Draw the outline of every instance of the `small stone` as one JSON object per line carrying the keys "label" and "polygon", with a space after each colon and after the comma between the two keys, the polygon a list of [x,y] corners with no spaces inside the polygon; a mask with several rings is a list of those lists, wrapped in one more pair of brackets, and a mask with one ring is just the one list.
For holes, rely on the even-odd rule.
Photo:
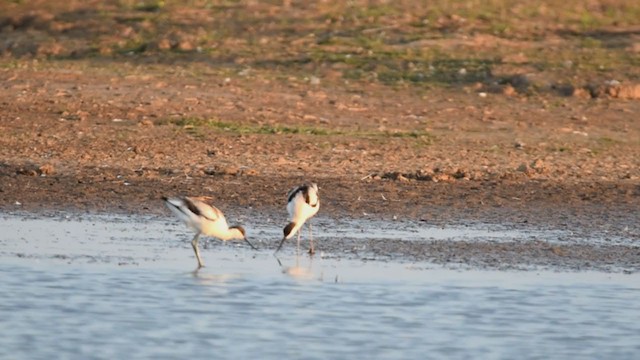
{"label": "small stone", "polygon": [[[503,94],[505,86],[497,83],[496,82],[492,82],[492,83],[487,84],[482,87],[483,92],[488,93],[499,94]],[[482,95],[479,96],[483,97]]]}
{"label": "small stone", "polygon": [[399,172],[386,172],[381,178],[388,179],[399,181],[409,181],[409,179]]}
{"label": "small stone", "polygon": [[189,41],[180,41],[177,47],[178,47],[179,50],[187,52],[193,51],[195,48],[195,46]]}
{"label": "small stone", "polygon": [[20,175],[33,176],[38,176],[38,172],[34,169],[31,169],[21,168],[16,171],[16,174]]}
{"label": "small stone", "polygon": [[591,97],[592,98],[598,98],[603,96],[607,93],[605,87],[595,84],[592,83],[585,86],[585,91],[586,89]]}
{"label": "small stone", "polygon": [[506,85],[505,85],[502,91],[503,94],[507,96],[512,96],[517,95],[517,91],[516,90],[512,85],[508,84]]}
{"label": "small stone", "polygon": [[39,172],[40,170],[41,175],[49,175],[53,174],[55,170],[52,164],[46,164],[39,167]]}
{"label": "small stone", "polygon": [[538,173],[542,173],[546,171],[546,167],[544,161],[541,159],[537,159],[532,162],[530,167]]}
{"label": "small stone", "polygon": [[517,171],[525,173],[529,173],[531,170],[527,164],[526,163],[522,163],[522,164],[518,166]]}
{"label": "small stone", "polygon": [[169,50],[172,48],[172,44],[170,40],[166,38],[164,38],[160,40],[157,45],[158,49],[163,50]]}
{"label": "small stone", "polygon": [[152,126],[154,125],[153,121],[147,118],[141,120],[139,124],[143,126]]}
{"label": "small stone", "polygon": [[311,76],[309,79],[309,83],[312,85],[319,85],[321,81],[319,80],[321,79],[315,76]]}
{"label": "small stone", "polygon": [[422,181],[433,181],[433,172],[432,172],[428,170],[418,170],[416,173],[416,179]]}
{"label": "small stone", "polygon": [[640,84],[633,84],[629,85],[621,85],[618,89],[616,98],[617,97],[623,99],[640,99]]}
{"label": "small stone", "polygon": [[462,179],[463,179],[468,176],[467,175],[464,170],[459,169],[457,170],[452,175],[452,177],[457,180]]}
{"label": "small stone", "polygon": [[433,181],[436,182],[447,182],[452,181],[452,177],[450,175],[443,173],[439,173],[433,177]]}
{"label": "small stone", "polygon": [[556,84],[551,87],[561,96],[567,96],[565,97],[573,96],[575,91],[575,87],[573,85],[569,84]]}
{"label": "small stone", "polygon": [[231,166],[227,167],[226,167],[221,170],[221,173],[227,175],[232,175],[234,176],[239,174],[240,170],[239,168]]}
{"label": "small stone", "polygon": [[574,88],[573,93],[573,97],[584,98],[590,98],[592,97],[591,93],[588,89],[583,87],[578,87],[580,88]]}
{"label": "small stone", "polygon": [[134,147],[133,145],[132,151],[136,154],[142,154],[146,152],[147,152],[147,146],[143,145],[135,145]]}
{"label": "small stone", "polygon": [[520,92],[522,92],[526,91],[531,84],[531,82],[527,76],[528,75],[520,74],[514,76],[509,80],[509,84],[511,85]]}
{"label": "small stone", "polygon": [[615,79],[610,80],[606,81],[605,80],[605,85],[611,87],[616,87],[621,85],[621,82]]}

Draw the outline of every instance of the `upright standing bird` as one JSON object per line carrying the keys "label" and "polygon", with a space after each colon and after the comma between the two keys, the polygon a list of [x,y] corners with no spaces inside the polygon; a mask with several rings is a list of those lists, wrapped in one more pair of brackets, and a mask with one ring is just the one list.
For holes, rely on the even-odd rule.
{"label": "upright standing bird", "polygon": [[191,242],[193,248],[198,262],[198,269],[204,266],[201,259],[198,247],[198,241],[201,234],[208,236],[215,237],[223,241],[235,239],[242,239],[248,243],[254,250],[258,250],[248,241],[244,228],[241,226],[235,226],[229,227],[224,215],[219,209],[204,202],[205,198],[188,197],[172,198],[162,197],[169,209],[189,227],[197,232]]}
{"label": "upright standing bird", "polygon": [[[306,221],[312,217],[318,212],[320,205],[318,191],[318,187],[316,183],[310,184],[306,184],[296,187],[289,191],[288,196],[287,210],[290,217],[290,221],[284,229],[284,236],[277,249],[276,253],[280,250],[285,240],[290,238],[298,231],[298,246],[300,241],[300,230]],[[310,248],[308,253],[312,254],[315,252],[313,244],[311,223],[309,221]]]}

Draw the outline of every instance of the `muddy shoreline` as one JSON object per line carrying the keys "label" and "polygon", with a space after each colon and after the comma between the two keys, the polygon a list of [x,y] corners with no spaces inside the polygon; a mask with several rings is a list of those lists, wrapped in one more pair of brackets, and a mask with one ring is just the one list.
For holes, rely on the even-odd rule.
{"label": "muddy shoreline", "polygon": [[[0,34],[5,41],[0,47],[0,214],[19,212],[41,215],[103,213],[167,216],[160,196],[210,196],[217,207],[245,218],[283,219],[287,190],[303,182],[314,181],[321,185],[321,216],[338,221],[342,219],[394,221],[412,227],[428,226],[447,227],[480,224],[564,232],[568,243],[540,239],[514,244],[428,242],[420,244],[369,238],[373,258],[396,253],[400,259],[446,264],[452,260],[478,267],[498,268],[532,264],[573,270],[638,271],[640,231],[640,91],[637,56],[640,50],[634,5],[613,0],[608,7],[589,7],[581,2],[506,7],[488,3],[481,7],[445,2],[426,8],[407,3],[333,2],[307,3],[166,3],[144,6],[130,2],[0,2]],[[330,240],[328,250],[334,255],[355,247],[347,238]],[[625,239],[624,245],[609,244],[607,239]]]}
{"label": "muddy shoreline", "polygon": [[[326,258],[408,263],[426,269],[434,266],[455,269],[512,270],[529,271],[594,271],[620,273],[637,273],[640,269],[640,222],[638,218],[640,187],[632,181],[571,183],[546,180],[481,181],[471,180],[434,182],[414,180],[403,181],[371,177],[325,177],[314,178],[321,186],[322,205],[316,230],[320,239],[319,246]],[[14,166],[5,163],[0,166],[2,213],[41,217],[88,216],[92,214],[121,214],[127,217],[148,216],[170,222],[176,221],[160,201],[161,195],[206,195],[230,217],[249,225],[262,222],[270,223],[273,231],[261,240],[261,252],[271,252],[286,217],[285,202],[286,187],[308,180],[303,177],[254,176],[243,174],[176,174],[171,172],[151,178],[127,169],[88,169],[71,176],[60,174],[38,174],[39,169],[26,166]],[[388,226],[391,221],[393,229],[449,228],[486,226],[519,231],[546,231],[544,236],[496,242],[492,239],[475,238],[429,239],[428,233],[419,241],[397,238],[387,239],[376,236],[375,228]],[[365,221],[375,222],[370,229],[343,225],[345,221]],[[372,230],[367,239],[350,237],[348,231],[367,232]],[[321,235],[323,231],[343,230],[339,236]]]}
{"label": "muddy shoreline", "polygon": [[[400,184],[384,181],[352,182],[323,178],[322,209],[315,225],[319,248],[325,258],[407,263],[426,269],[436,266],[454,269],[510,270],[529,271],[594,271],[620,273],[637,273],[640,269],[640,242],[635,187],[589,185],[574,193],[566,189],[548,186],[499,185],[489,192],[488,187],[478,192],[478,183],[465,186],[445,184]],[[235,219],[249,227],[269,225],[269,230],[256,235],[262,252],[270,253],[277,242],[286,213],[278,184],[299,179],[281,179],[277,182],[238,181],[236,177],[222,177],[216,181],[190,178],[181,184],[154,182],[134,182],[126,186],[120,183],[78,184],[71,193],[62,179],[57,179],[62,185],[43,185],[53,180],[35,176],[28,181],[16,182],[9,187],[25,186],[17,203],[2,207],[2,212],[11,216],[44,218],[81,217],[91,221],[92,214],[119,214],[134,224],[139,216],[171,223],[177,222],[164,207],[156,194],[173,193],[190,193],[201,187],[225,186],[226,191],[214,197],[215,203],[226,211],[230,219]],[[426,228],[455,229],[492,228],[531,234],[524,238],[504,238],[498,241],[490,237],[431,239],[428,230],[417,240],[394,236],[387,238],[376,235],[380,230],[395,232],[419,232]],[[219,243],[212,241],[206,246],[215,248]],[[293,241],[285,253],[292,252]],[[351,237],[350,232],[358,233],[358,237]],[[371,192],[378,196],[366,198]],[[175,191],[176,187],[187,191]]]}

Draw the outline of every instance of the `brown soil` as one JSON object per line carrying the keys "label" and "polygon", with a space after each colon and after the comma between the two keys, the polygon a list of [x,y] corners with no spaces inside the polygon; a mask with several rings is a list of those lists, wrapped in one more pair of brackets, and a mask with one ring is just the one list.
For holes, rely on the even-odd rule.
{"label": "brown soil", "polygon": [[[529,224],[552,228],[573,228],[583,231],[609,229],[639,241],[640,177],[640,102],[632,97],[584,96],[574,90],[569,96],[552,92],[522,93],[508,87],[491,92],[491,82],[418,87],[364,80],[348,81],[331,69],[321,70],[319,79],[302,76],[299,68],[289,77],[276,76],[266,68],[249,75],[212,62],[204,62],[183,43],[185,54],[165,60],[162,52],[143,56],[115,55],[73,58],[72,50],[80,37],[67,43],[57,38],[65,59],[52,60],[49,53],[20,53],[6,48],[0,72],[0,212],[58,210],[166,213],[159,199],[163,195],[208,195],[221,209],[234,208],[266,213],[283,213],[286,191],[302,181],[317,181],[320,186],[324,216],[397,218],[445,225],[473,220],[507,224]],[[3,23],[13,40],[45,26],[51,28],[73,22],[54,21],[60,15],[52,4],[27,24],[25,4]],[[182,46],[167,40],[168,49]],[[461,39],[453,37],[451,47]],[[245,59],[235,68],[242,70]],[[283,67],[274,65],[280,75]]]}
{"label": "brown soil", "polygon": [[[239,79],[225,86],[213,86],[170,75],[161,76],[167,87],[148,86],[156,80],[108,76],[87,72],[12,70],[2,72],[2,168],[2,208],[14,209],[18,201],[23,209],[58,208],[141,210],[154,207],[162,194],[201,194],[213,196],[221,206],[252,206],[258,208],[281,206],[288,188],[302,181],[319,181],[327,213],[345,212],[349,214],[402,212],[415,217],[436,208],[476,209],[502,207],[526,208],[531,207],[638,206],[640,193],[640,124],[633,115],[640,110],[638,102],[563,100],[564,106],[549,111],[540,99],[482,99],[473,94],[434,93],[426,97],[413,95],[410,90],[393,90],[367,85],[356,96],[339,87],[290,86],[276,83],[265,85]],[[348,135],[268,134],[234,134],[203,126],[192,131],[172,124],[159,124],[155,121],[178,114],[251,120],[257,112],[266,121],[306,126],[328,121]],[[429,138],[357,135],[382,126],[397,131],[429,130]]]}

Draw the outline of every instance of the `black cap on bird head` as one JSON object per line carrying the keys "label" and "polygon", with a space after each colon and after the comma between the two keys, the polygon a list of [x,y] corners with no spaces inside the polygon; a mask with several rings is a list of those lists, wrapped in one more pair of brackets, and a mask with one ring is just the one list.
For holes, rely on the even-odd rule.
{"label": "black cap on bird head", "polygon": [[296,224],[293,222],[289,222],[291,223],[287,224],[283,230],[284,238],[288,238],[290,235],[292,231]]}
{"label": "black cap on bird head", "polygon": [[246,233],[245,229],[241,226],[239,225],[235,225],[237,226],[233,226],[229,228],[232,229],[234,228],[238,230],[242,235],[242,236],[246,238]]}
{"label": "black cap on bird head", "polygon": [[244,228],[242,226],[238,225],[230,227],[230,229],[237,229],[242,235],[243,239],[252,249],[257,250],[257,248],[250,242],[249,241],[246,236],[246,232]]}

